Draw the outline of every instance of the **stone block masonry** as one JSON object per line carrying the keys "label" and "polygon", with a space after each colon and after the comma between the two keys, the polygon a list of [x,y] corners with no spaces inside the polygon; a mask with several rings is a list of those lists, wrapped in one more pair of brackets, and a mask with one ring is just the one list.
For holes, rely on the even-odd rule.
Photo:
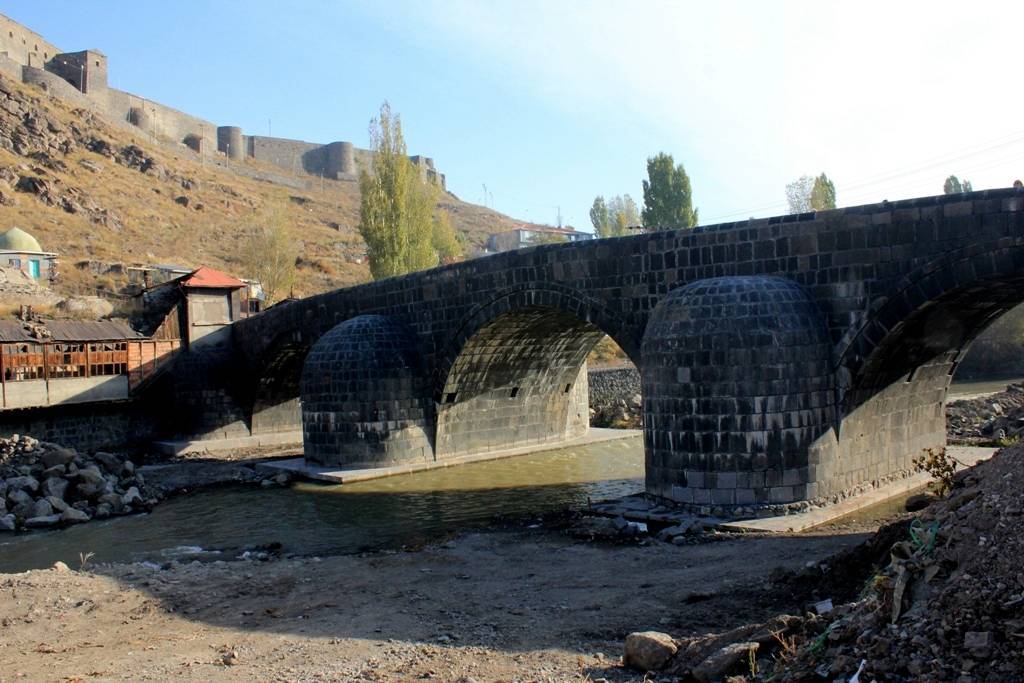
{"label": "stone block masonry", "polygon": [[422,438],[404,452],[398,441],[371,449],[373,460],[439,459],[470,450],[555,441],[572,434],[577,376],[589,349],[604,334],[609,334],[641,370],[648,492],[692,505],[749,506],[833,501],[853,490],[906,475],[921,451],[945,445],[944,403],[947,386],[963,352],[993,318],[1024,300],[1024,191],[1007,189],[911,200],[563,245],[544,245],[336,291],[283,305],[233,325],[233,338],[257,407],[299,396],[304,423],[314,419],[305,394],[294,381],[277,382],[273,402],[259,397],[265,373],[280,372],[279,354],[313,346],[334,328],[361,316],[379,316],[419,350],[413,393],[381,398],[372,383],[319,393],[317,414],[336,414],[335,423],[316,421],[316,427],[335,434],[352,433],[345,414],[349,403],[389,410],[387,400],[408,401],[423,407]]}

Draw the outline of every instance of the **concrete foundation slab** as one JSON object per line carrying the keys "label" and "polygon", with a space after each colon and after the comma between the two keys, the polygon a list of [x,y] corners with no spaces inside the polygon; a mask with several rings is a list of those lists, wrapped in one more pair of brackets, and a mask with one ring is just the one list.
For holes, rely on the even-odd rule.
{"label": "concrete foundation slab", "polygon": [[161,441],[153,442],[152,446],[155,451],[164,455],[176,455],[192,452],[210,452],[271,446],[292,446],[301,447],[303,438],[301,431],[261,434],[242,437],[218,439],[168,441]]}
{"label": "concrete foundation slab", "polygon": [[[931,481],[931,475],[921,472],[907,478],[893,482],[830,506],[795,514],[719,524],[717,528],[726,531],[755,532],[801,532],[833,521],[844,516],[924,486]],[[990,458],[999,449],[993,448],[952,446],[947,448],[951,456],[964,465],[959,470]]]}
{"label": "concrete foundation slab", "polygon": [[532,445],[497,451],[491,451],[444,459],[439,461],[415,463],[377,468],[342,470],[331,468],[308,466],[304,458],[294,458],[261,464],[260,467],[269,470],[282,470],[308,478],[338,484],[349,483],[469,463],[478,462],[590,444],[642,436],[642,430],[634,430],[591,428],[586,435],[555,443],[539,445]]}

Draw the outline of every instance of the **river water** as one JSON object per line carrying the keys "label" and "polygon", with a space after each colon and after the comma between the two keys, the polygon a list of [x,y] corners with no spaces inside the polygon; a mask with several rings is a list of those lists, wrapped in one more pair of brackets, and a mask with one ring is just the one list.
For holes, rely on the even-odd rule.
{"label": "river water", "polygon": [[394,548],[437,540],[451,533],[483,527],[497,516],[523,517],[588,505],[586,501],[629,495],[643,490],[643,438],[636,437],[336,486],[301,482],[286,488],[264,489],[247,485],[193,492],[161,503],[151,513],[92,522],[58,531],[30,533],[4,538],[0,545],[0,573],[47,567],[59,560],[77,568],[82,553],[93,553],[91,562],[167,561],[171,559],[236,559],[246,548],[273,543],[282,543],[284,553],[306,555],[350,553],[373,549]]}

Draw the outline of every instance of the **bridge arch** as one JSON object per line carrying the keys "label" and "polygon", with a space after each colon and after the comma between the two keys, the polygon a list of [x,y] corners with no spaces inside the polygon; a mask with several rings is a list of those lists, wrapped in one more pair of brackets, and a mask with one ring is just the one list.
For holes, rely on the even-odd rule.
{"label": "bridge arch", "polygon": [[292,330],[279,336],[266,349],[256,366],[258,370],[248,379],[251,389],[251,431],[252,435],[282,432],[293,432],[301,428],[300,381],[303,367],[311,346]]}
{"label": "bridge arch", "polygon": [[587,403],[587,378],[583,366],[588,354],[607,332],[632,359],[638,360],[638,345],[623,321],[601,303],[565,286],[547,283],[509,288],[467,313],[454,336],[439,355],[434,383],[437,411],[435,449],[437,459],[561,440],[585,433],[589,425],[589,407]]}
{"label": "bridge arch", "polygon": [[912,470],[914,457],[931,448],[942,448],[946,443],[945,398],[957,366],[975,338],[1004,313],[1024,301],[1024,238],[1007,238],[973,245],[929,262],[901,280],[890,295],[876,301],[865,316],[863,324],[849,331],[837,347],[837,404],[840,424],[833,438],[816,444],[822,453],[824,479],[841,491],[843,482],[871,480]]}

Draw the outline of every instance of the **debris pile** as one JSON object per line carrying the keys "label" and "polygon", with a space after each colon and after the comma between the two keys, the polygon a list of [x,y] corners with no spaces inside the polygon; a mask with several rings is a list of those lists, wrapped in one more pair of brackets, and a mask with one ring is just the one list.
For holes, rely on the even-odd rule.
{"label": "debris pile", "polygon": [[[773,577],[774,589],[790,591],[796,604],[808,608],[804,617],[778,617],[775,623],[752,625],[723,634],[672,640],[676,651],[657,668],[688,680],[775,681],[864,681],[968,680],[976,682],[1024,680],[1024,533],[1024,448],[1005,448],[990,460],[957,474],[953,490],[912,519],[883,527],[875,537],[858,548],[789,576]],[[647,656],[655,647],[643,639],[651,634],[634,634],[626,649],[624,664],[643,669],[658,658]]]}
{"label": "debris pile", "polygon": [[951,440],[974,445],[983,445],[993,443],[997,445],[1005,445],[1019,440],[1024,429],[1024,384],[1012,384],[1003,392],[975,399],[950,402],[947,406],[947,432]]}
{"label": "debris pile", "polygon": [[1008,447],[989,460],[959,474],[951,495],[925,509],[911,524],[905,539],[891,546],[889,564],[868,579],[860,599],[814,619],[810,625],[819,635],[800,646],[790,660],[781,662],[770,680],[788,681],[848,679],[860,670],[860,680],[946,680],[1003,681],[1024,679],[1024,576],[1019,559],[1024,556],[1024,486],[1024,450]]}
{"label": "debris pile", "polygon": [[141,474],[136,472],[134,463],[123,456],[100,451],[87,455],[54,443],[42,442],[29,436],[15,434],[8,438],[0,438],[0,531],[57,527],[150,509],[157,501],[156,495],[150,493]]}

